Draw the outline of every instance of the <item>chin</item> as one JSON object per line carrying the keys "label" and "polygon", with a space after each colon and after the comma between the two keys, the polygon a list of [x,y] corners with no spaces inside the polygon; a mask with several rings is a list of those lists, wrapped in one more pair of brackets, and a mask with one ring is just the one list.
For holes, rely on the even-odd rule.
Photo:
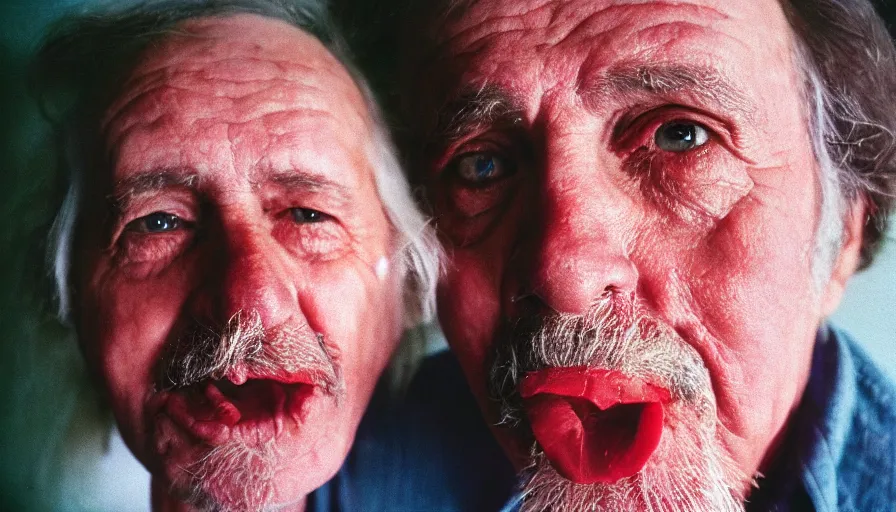
{"label": "chin", "polygon": [[187,466],[168,467],[171,484],[169,493],[175,498],[200,510],[219,510],[223,511],[252,510],[261,510],[273,504],[277,454],[271,442],[258,447],[251,446],[241,441],[233,441],[213,448]]}
{"label": "chin", "polygon": [[567,479],[558,472],[538,446],[534,444],[528,459],[531,464],[521,472],[527,479],[523,490],[524,500],[521,510],[525,512],[547,510],[554,512],[603,511],[638,511],[739,512],[744,510],[744,478],[715,435],[717,422],[711,413],[699,418],[691,407],[673,403],[668,409],[662,437],[656,450],[641,470],[634,475],[611,482],[580,484]]}
{"label": "chin", "polygon": [[266,422],[252,422],[233,426],[229,436],[204,438],[198,434],[205,430],[187,427],[193,424],[163,415],[156,416],[155,431],[155,451],[157,463],[153,474],[159,477],[160,490],[166,490],[166,500],[183,503],[201,511],[237,511],[275,509],[302,502],[306,496],[325,483],[339,470],[350,442],[340,441],[351,437],[319,420],[329,417],[335,419],[339,416],[329,400],[307,402],[301,420],[273,422],[282,425],[274,429]]}
{"label": "chin", "polygon": [[[283,450],[272,440],[258,446],[235,440],[210,449],[193,449],[178,459],[190,458],[189,462],[169,460],[164,464],[169,497],[201,511],[214,511],[218,512],[277,509],[302,502],[306,496],[325,483],[339,468],[338,460],[331,465],[327,457],[323,461],[307,453],[294,456],[295,450]],[[306,459],[318,460],[315,464]],[[340,459],[335,453],[332,459]],[[311,472],[304,468],[315,468]]]}

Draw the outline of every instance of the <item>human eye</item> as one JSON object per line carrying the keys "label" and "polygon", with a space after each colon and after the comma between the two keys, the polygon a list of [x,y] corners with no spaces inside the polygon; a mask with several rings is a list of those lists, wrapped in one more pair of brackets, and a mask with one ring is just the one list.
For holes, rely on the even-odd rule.
{"label": "human eye", "polygon": [[520,172],[519,167],[521,150],[511,137],[481,137],[468,141],[435,163],[436,178],[431,185],[431,196],[440,232],[456,245],[463,246],[482,239],[501,216],[514,196]]}
{"label": "human eye", "polygon": [[678,105],[665,105],[621,115],[618,124],[614,127],[613,143],[614,149],[623,154],[631,154],[649,152],[654,156],[664,158],[672,161],[692,158],[695,153],[703,153],[720,145],[724,149],[733,149],[731,129],[727,122],[707,112]]}
{"label": "human eye", "polygon": [[155,233],[164,233],[183,228],[183,222],[181,218],[176,215],[160,211],[158,211],[139,218],[127,224],[126,229],[131,232],[152,234]]}
{"label": "human eye", "polygon": [[704,126],[698,123],[685,120],[674,120],[660,125],[654,133],[654,142],[660,150],[678,153],[688,151],[704,145],[708,142],[710,137],[709,130]]}
{"label": "human eye", "polygon": [[312,208],[305,206],[287,207],[280,215],[281,220],[275,229],[275,236],[292,252],[304,258],[328,260],[340,256],[348,245],[348,237],[344,227],[336,216],[319,208]]}
{"label": "human eye", "polygon": [[332,217],[320,211],[308,208],[296,207],[298,208],[291,208],[290,211],[293,221],[298,224],[308,224],[324,222],[328,220],[332,220]]}
{"label": "human eye", "polygon": [[460,154],[449,161],[442,172],[442,188],[445,192],[444,206],[450,213],[462,218],[473,218],[491,211],[503,203],[509,192],[509,186],[517,170],[512,157],[500,151],[488,149],[483,149]]}
{"label": "human eye", "polygon": [[192,238],[195,226],[195,222],[181,215],[159,210],[127,222],[124,227],[118,240],[122,264],[144,264],[148,263],[157,264],[161,268],[183,252]]}
{"label": "human eye", "polygon": [[626,157],[628,172],[643,185],[641,189],[660,207],[674,213],[679,218],[686,221],[717,220],[723,218],[740,199],[746,195],[752,186],[745,164],[732,142],[731,128],[714,116],[682,107],[674,106],[648,112],[626,127],[618,145]]}
{"label": "human eye", "polygon": [[489,152],[474,152],[459,156],[449,164],[449,168],[460,184],[472,187],[483,187],[500,180],[510,175],[512,170],[508,162],[497,154]]}

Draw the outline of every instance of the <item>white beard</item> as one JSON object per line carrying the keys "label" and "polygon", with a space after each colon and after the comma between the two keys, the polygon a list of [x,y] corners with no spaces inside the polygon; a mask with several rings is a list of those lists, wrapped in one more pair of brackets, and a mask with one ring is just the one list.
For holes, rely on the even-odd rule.
{"label": "white beard", "polygon": [[273,440],[258,448],[254,448],[240,441],[233,441],[214,448],[201,459],[184,470],[185,479],[172,483],[172,494],[201,511],[229,512],[246,511],[260,511],[270,504],[273,497],[273,479],[275,471]]}
{"label": "white beard", "polygon": [[617,371],[632,378],[661,383],[671,393],[674,400],[664,406],[664,425],[660,445],[638,474],[613,483],[577,484],[559,475],[536,443],[531,452],[531,464],[524,472],[528,479],[523,491],[522,511],[571,511],[652,512],[671,511],[694,512],[742,512],[746,480],[716,437],[723,427],[719,423],[708,371],[694,348],[688,345],[672,328],[641,310],[633,300],[613,300],[609,297],[597,303],[586,315],[556,314],[521,327],[518,323],[498,346],[490,381],[492,396],[501,402],[502,425],[528,430],[518,390],[519,380],[528,372],[549,368],[587,367]]}
{"label": "white beard", "polygon": [[743,512],[742,478],[734,463],[721,448],[704,421],[701,425],[695,425],[693,412],[680,415],[682,408],[675,404],[667,409],[666,425],[658,448],[642,470],[637,474],[610,484],[577,484],[560,476],[541,451],[535,448],[531,467],[525,471],[531,475],[523,490],[524,499],[521,512],[549,511],[556,512],[602,511],[621,512]]}

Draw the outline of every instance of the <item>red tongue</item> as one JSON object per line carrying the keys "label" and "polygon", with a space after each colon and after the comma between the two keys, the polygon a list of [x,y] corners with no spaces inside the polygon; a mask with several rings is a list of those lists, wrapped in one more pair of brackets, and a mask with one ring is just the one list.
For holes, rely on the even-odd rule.
{"label": "red tongue", "polygon": [[662,433],[663,419],[663,403],[671,400],[668,390],[626,376],[619,372],[581,367],[553,368],[527,374],[520,384],[520,391],[534,435],[554,467],[564,478],[580,484],[609,483],[631,476],[640,471],[658,445]]}

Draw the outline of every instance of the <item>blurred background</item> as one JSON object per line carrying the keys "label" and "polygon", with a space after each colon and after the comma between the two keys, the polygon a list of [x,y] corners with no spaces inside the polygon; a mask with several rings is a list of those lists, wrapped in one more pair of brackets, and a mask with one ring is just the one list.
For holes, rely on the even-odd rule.
{"label": "blurred background", "polygon": [[[45,235],[63,193],[63,182],[52,173],[56,163],[49,134],[30,98],[24,76],[27,61],[46,25],[58,16],[83,4],[82,0],[5,0],[0,5],[0,67],[5,75],[0,82],[0,137],[3,159],[0,168],[0,352],[0,387],[7,399],[0,409],[0,510],[95,510],[124,511],[149,509],[148,475],[116,436],[109,433],[110,418],[94,397],[76,343],[70,333],[48,316],[50,291],[45,278]],[[854,335],[884,370],[896,379],[896,232],[893,228],[874,266],[852,278],[842,305],[831,319]],[[878,6],[892,28],[896,17],[896,4],[881,1]]]}

